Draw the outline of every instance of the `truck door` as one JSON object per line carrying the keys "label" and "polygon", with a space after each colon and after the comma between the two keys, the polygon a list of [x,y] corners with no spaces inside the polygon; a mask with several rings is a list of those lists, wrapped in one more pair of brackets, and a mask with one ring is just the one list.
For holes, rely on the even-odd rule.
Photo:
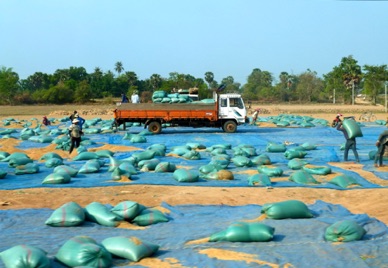
{"label": "truck door", "polygon": [[220,97],[219,100],[219,117],[222,118],[228,118],[229,110],[228,98],[224,97]]}
{"label": "truck door", "polygon": [[229,116],[233,117],[234,118],[240,123],[244,123],[245,121],[246,114],[246,110],[242,99],[239,95],[239,97],[229,97]]}

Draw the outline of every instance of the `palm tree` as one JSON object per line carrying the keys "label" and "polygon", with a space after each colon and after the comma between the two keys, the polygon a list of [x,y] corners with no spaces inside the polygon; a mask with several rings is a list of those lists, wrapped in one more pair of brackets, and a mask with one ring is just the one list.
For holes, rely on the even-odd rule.
{"label": "palm tree", "polygon": [[354,91],[357,86],[360,82],[362,78],[362,75],[361,66],[358,65],[356,60],[350,55],[350,56],[342,58],[341,62],[340,67],[342,71],[342,76],[343,82],[347,89],[351,89],[352,91],[352,105],[354,105]]}
{"label": "palm tree", "polygon": [[124,70],[122,62],[118,61],[119,62],[116,62],[115,66],[115,70],[118,74],[119,77],[120,75]]}
{"label": "palm tree", "polygon": [[209,86],[209,90],[211,87],[211,85],[214,80],[214,74],[211,72],[209,71],[205,73],[205,80],[208,84]]}

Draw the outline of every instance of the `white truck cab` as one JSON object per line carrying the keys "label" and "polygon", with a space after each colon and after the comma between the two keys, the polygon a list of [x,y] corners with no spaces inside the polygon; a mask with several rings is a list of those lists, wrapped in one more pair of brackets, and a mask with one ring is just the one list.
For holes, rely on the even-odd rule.
{"label": "white truck cab", "polygon": [[240,94],[228,93],[230,94],[219,94],[218,96],[219,114],[219,118],[222,119],[235,119],[237,122],[237,124],[244,124],[246,121],[246,110],[243,99],[242,98]]}

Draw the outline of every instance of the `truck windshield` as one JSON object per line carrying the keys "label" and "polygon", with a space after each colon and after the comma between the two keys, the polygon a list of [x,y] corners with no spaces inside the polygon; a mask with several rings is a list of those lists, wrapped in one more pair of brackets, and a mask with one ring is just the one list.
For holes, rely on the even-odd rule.
{"label": "truck windshield", "polygon": [[241,98],[232,98],[228,99],[230,100],[230,107],[236,107],[242,109],[244,108],[244,106]]}

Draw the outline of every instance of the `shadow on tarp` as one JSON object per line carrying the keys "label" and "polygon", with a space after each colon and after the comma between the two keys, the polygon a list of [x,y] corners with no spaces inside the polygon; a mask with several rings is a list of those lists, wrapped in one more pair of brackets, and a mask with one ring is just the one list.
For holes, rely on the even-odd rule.
{"label": "shadow on tarp", "polygon": [[[89,148],[95,148],[104,144],[133,146],[143,150],[152,145],[160,143],[166,145],[168,154],[174,146],[184,145],[188,143],[198,143],[209,147],[220,144],[229,144],[233,147],[245,144],[254,146],[258,154],[264,153],[269,156],[274,165],[283,169],[283,179],[273,182],[273,187],[309,187],[320,188],[343,189],[333,184],[325,183],[314,185],[302,185],[287,180],[294,171],[287,166],[289,160],[284,157],[284,153],[274,153],[266,152],[267,142],[288,143],[287,149],[291,149],[306,142],[317,145],[317,149],[308,151],[305,160],[314,165],[326,165],[330,162],[340,162],[343,158],[343,152],[339,149],[345,141],[342,133],[333,128],[320,126],[309,128],[264,128],[246,125],[239,127],[236,133],[228,134],[218,129],[210,128],[165,128],[160,135],[146,135],[147,143],[133,143],[128,140],[123,140],[124,131],[108,134],[86,135],[90,140],[95,141],[94,145],[85,146]],[[231,163],[227,168],[234,173],[235,180],[229,181],[221,181],[203,180],[193,183],[185,183],[177,182],[170,173],[140,172],[132,177],[132,182],[116,182],[111,180],[111,173],[107,171],[109,160],[105,159],[106,165],[98,173],[79,175],[68,184],[52,185],[41,185],[44,178],[52,172],[54,168],[46,168],[43,163],[39,162],[40,172],[36,174],[20,175],[14,175],[14,168],[8,167],[8,163],[0,161],[0,169],[7,171],[8,175],[0,182],[0,189],[13,189],[43,187],[53,188],[72,187],[91,187],[114,186],[126,184],[142,184],[190,186],[229,187],[249,187],[247,179],[258,167],[238,167]],[[364,170],[373,172],[379,179],[388,180],[388,175],[383,172],[378,172],[373,166],[373,160],[369,160],[369,151],[376,150],[375,141],[380,133],[386,128],[382,126],[368,125],[362,128],[364,137],[357,139],[357,147]],[[212,155],[208,152],[201,150],[201,160],[188,160],[171,156],[157,157],[160,161],[172,162],[179,167],[186,167],[196,171],[202,166],[210,163]],[[378,188],[382,186],[370,182],[355,172],[337,167],[331,167],[333,171],[352,176],[360,186],[355,188]],[[115,152],[114,158],[124,159],[139,151],[129,151],[125,152]],[[74,161],[66,158],[64,163],[79,169],[86,161]],[[22,141],[20,147],[25,149],[41,147],[41,144]],[[128,132],[135,134],[143,131],[143,127],[131,127]],[[353,152],[349,151],[349,161],[354,160]],[[233,151],[228,149],[228,154],[233,156]]]}
{"label": "shadow on tarp", "polygon": [[[51,227],[44,224],[49,217],[54,210],[48,209],[38,209],[6,210],[0,211],[0,252],[17,245],[24,244],[39,247],[45,250],[52,261],[52,267],[64,267],[52,259],[60,247],[69,239],[75,236],[88,236],[99,242],[109,237],[118,236],[134,236],[160,246],[159,250],[154,257],[163,262],[174,260],[184,267],[248,267],[261,265],[271,267],[275,265],[297,267],[382,267],[388,263],[388,228],[381,222],[364,214],[352,214],[342,206],[318,201],[314,204],[308,206],[315,218],[303,219],[265,220],[261,222],[275,228],[275,235],[273,241],[244,243],[238,242],[223,242],[187,243],[209,237],[215,233],[226,229],[229,225],[239,221],[249,221],[260,216],[261,205],[231,206],[212,206],[190,205],[171,206],[165,203],[161,206],[169,211],[170,221],[149,226],[142,229],[122,229],[102,226],[87,221],[80,227]],[[367,231],[362,240],[344,243],[333,243],[324,241],[324,233],[327,227],[340,220],[354,220]],[[114,259],[114,267],[127,267],[134,264],[122,259]],[[130,267],[144,267],[139,265]]]}

